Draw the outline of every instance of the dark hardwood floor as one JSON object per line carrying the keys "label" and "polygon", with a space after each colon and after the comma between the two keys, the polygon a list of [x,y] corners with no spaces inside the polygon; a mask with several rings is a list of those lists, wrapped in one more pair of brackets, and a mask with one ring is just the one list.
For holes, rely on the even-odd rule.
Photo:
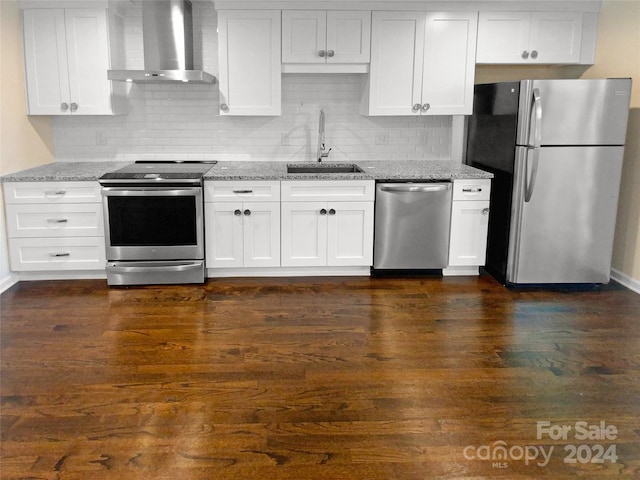
{"label": "dark hardwood floor", "polygon": [[509,479],[640,479],[640,296],[614,284],[592,292],[511,291],[486,276],[479,277],[218,279],[201,286],[107,288],[105,281],[22,282],[1,296],[1,479],[83,479],[403,480],[504,478]]}

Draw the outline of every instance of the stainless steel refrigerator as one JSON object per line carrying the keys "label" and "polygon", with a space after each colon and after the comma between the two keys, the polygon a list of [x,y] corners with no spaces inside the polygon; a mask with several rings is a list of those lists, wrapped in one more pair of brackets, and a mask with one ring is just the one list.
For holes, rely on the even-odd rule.
{"label": "stainless steel refrigerator", "polygon": [[495,173],[492,189],[486,269],[500,281],[507,285],[576,284],[601,284],[609,281],[619,188],[631,90],[631,79],[566,80],[530,80],[476,85],[474,93],[474,114],[468,119],[466,163]]}

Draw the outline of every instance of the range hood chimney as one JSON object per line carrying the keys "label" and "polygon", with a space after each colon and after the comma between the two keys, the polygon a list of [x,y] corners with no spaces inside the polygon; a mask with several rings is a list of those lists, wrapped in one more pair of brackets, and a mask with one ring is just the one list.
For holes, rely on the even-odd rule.
{"label": "range hood chimney", "polygon": [[186,82],[216,84],[216,78],[207,72],[193,69],[193,35],[192,6],[190,0],[148,0],[142,2],[144,70],[108,70],[107,75],[109,80],[143,83],[173,83]]}

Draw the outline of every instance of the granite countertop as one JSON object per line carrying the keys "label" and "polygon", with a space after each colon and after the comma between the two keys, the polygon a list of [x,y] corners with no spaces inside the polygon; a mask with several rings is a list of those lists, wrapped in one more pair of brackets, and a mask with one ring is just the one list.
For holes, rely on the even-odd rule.
{"label": "granite countertop", "polygon": [[[355,163],[365,171],[363,173],[309,174],[286,174],[286,165],[293,162],[274,162],[220,161],[205,174],[204,180],[350,180],[361,179],[384,180],[440,180],[470,178],[492,178],[493,174],[460,163],[449,161],[401,161],[360,161]],[[105,173],[117,170],[132,162],[56,162],[49,164],[2,176],[3,182],[50,181],[95,181]]]}
{"label": "granite countertop", "polygon": [[39,182],[72,181],[96,181],[99,177],[108,172],[121,169],[132,162],[117,162],[56,162],[20,171],[2,176],[2,182]]}

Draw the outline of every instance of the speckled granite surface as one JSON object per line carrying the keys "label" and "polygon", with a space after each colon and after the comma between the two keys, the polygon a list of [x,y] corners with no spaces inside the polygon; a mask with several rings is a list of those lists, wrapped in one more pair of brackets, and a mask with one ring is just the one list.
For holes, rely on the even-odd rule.
{"label": "speckled granite surface", "polygon": [[205,180],[296,180],[300,179],[313,180],[348,179],[403,180],[427,180],[465,178],[490,178],[494,175],[487,172],[455,162],[445,161],[361,161],[356,164],[363,169],[365,173],[313,174],[286,174],[286,168],[287,162],[220,162],[205,174]]}
{"label": "speckled granite surface", "polygon": [[52,181],[94,181],[104,174],[111,171],[117,170],[131,163],[132,162],[56,162],[52,163],[9,174],[2,176],[2,181],[5,182],[39,181],[43,182]]}
{"label": "speckled granite surface", "polygon": [[[492,178],[492,174],[469,166],[449,161],[399,161],[364,161],[356,163],[365,171],[362,173],[286,174],[286,167],[290,162],[218,162],[204,176],[205,180],[327,180],[342,179],[346,180],[363,179],[386,180],[438,180],[468,178]],[[57,162],[2,176],[2,181],[89,181],[96,180],[105,173],[120,169],[131,162]]]}

